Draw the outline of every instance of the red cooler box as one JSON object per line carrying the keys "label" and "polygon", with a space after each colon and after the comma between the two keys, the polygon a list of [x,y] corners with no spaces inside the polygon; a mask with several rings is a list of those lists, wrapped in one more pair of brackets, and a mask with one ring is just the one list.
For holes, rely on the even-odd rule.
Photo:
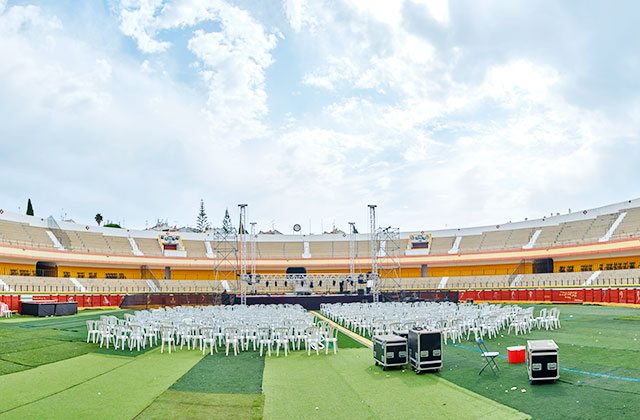
{"label": "red cooler box", "polygon": [[511,364],[515,364],[524,363],[526,360],[526,348],[523,346],[513,346],[511,347],[507,347],[508,363]]}

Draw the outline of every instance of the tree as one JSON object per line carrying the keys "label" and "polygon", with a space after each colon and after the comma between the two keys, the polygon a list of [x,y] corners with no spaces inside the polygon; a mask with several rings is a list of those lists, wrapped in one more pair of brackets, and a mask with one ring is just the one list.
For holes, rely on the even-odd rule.
{"label": "tree", "polygon": [[225,215],[223,220],[223,224],[222,228],[225,233],[232,233],[234,230],[232,222],[229,213],[228,209],[225,210]]}
{"label": "tree", "polygon": [[241,222],[238,231],[239,234],[247,235],[248,233],[248,232],[244,226],[243,226]]}
{"label": "tree", "polygon": [[29,197],[27,207],[26,214],[30,216],[34,216],[34,212],[31,200]]}
{"label": "tree", "polygon": [[200,209],[197,217],[196,230],[199,232],[204,232],[210,228],[210,227],[205,210],[204,206],[204,202],[201,198],[200,207]]}
{"label": "tree", "polygon": [[99,213],[95,215],[95,221],[97,222],[98,226],[100,226],[103,220],[103,216]]}

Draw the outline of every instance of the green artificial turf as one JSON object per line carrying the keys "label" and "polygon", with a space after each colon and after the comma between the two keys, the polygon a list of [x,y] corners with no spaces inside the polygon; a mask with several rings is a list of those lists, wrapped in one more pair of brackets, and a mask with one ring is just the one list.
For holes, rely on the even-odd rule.
{"label": "green artificial turf", "polygon": [[6,322],[0,322],[0,375],[59,361],[93,352],[108,354],[128,356],[136,356],[151,350],[151,348],[143,349],[139,351],[120,350],[100,348],[98,344],[86,343],[86,320],[97,319],[104,314],[121,316],[128,311],[116,310],[91,310],[82,312],[74,316],[42,318],[28,317],[22,317],[15,323],[13,317]]}
{"label": "green artificial turf", "polygon": [[136,417],[136,419],[163,419],[178,418],[201,419],[222,419],[255,420],[261,419],[264,401],[263,394],[220,394],[185,392],[169,390],[158,397],[155,401]]}
{"label": "green artificial turf", "polygon": [[[472,341],[457,345],[448,345],[445,349],[445,369],[441,372],[442,377],[468,389],[541,419],[636,418],[640,409],[640,326],[616,318],[638,314],[639,310],[620,307],[571,306],[560,306],[562,328],[554,331],[536,330],[525,336],[502,336],[485,342],[489,350],[499,351],[502,357],[497,360],[501,370],[497,378],[487,371],[480,377],[477,373],[484,364]],[[509,365],[506,360],[506,346],[525,345],[528,339],[553,339],[558,344],[561,370],[559,383],[530,385],[525,364]],[[625,380],[595,375],[616,376],[632,380]],[[510,389],[517,386],[515,392]]]}
{"label": "green artificial turf", "polygon": [[386,372],[373,365],[371,351],[367,348],[343,350],[337,355],[308,356],[304,353],[292,353],[286,358],[267,358],[265,363],[264,384],[265,401],[264,412],[265,419],[277,419],[290,418],[294,419],[395,418],[401,419],[426,418],[490,418],[494,419],[509,418],[527,418],[524,414],[452,384],[434,375],[417,375],[410,371],[395,370]]}
{"label": "green artificial turf", "polygon": [[0,359],[0,376],[7,374],[29,369],[31,367],[22,365],[16,363],[3,360]]}
{"label": "green artificial turf", "polygon": [[16,373],[2,376],[0,380],[0,416],[7,411],[48,397],[72,388],[127,363],[129,360],[125,358],[110,357],[91,354],[81,356]]}
{"label": "green artificial turf", "polygon": [[[351,348],[364,348],[365,346],[347,335],[341,332],[338,332],[338,350],[342,349]],[[330,348],[330,351],[332,351],[332,348]]]}
{"label": "green artificial turf", "polygon": [[[2,412],[2,417],[20,419],[38,417],[56,419],[65,419],[70,417],[83,419],[104,418],[133,418],[149,406],[153,401],[202,358],[200,353],[193,351],[178,351],[171,354],[160,354],[159,349],[135,358],[126,358],[95,354],[82,356],[90,361],[84,368],[72,369],[68,364],[82,358],[75,358],[56,364],[51,364],[27,371],[20,372],[3,377],[3,387],[6,379],[12,377],[12,382],[16,387],[6,387],[6,394],[12,399],[23,398],[21,406]],[[43,386],[56,387],[54,392],[49,391],[44,395],[37,395]],[[33,378],[49,378],[51,385],[33,382]],[[64,378],[75,371],[76,379]],[[24,390],[30,378],[32,385]],[[107,367],[109,363],[114,366]]]}
{"label": "green artificial turf", "polygon": [[[640,408],[640,322],[640,310],[632,308],[570,305],[558,305],[561,312],[562,329],[554,331],[536,331],[526,336],[502,336],[485,342],[490,350],[500,351],[500,374],[495,378],[489,371],[477,376],[483,362],[473,343],[468,341],[444,347],[444,368],[441,373],[417,375],[408,370],[384,372],[373,366],[371,351],[341,332],[338,337],[338,354],[307,355],[304,351],[290,353],[288,357],[260,357],[252,351],[228,357],[221,353],[203,357],[196,351],[181,350],[171,354],[160,354],[156,348],[141,352],[104,349],[86,342],[86,319],[98,319],[103,314],[121,316],[126,311],[114,310],[85,311],[75,316],[45,319],[22,317],[0,321],[0,418],[37,417],[68,418],[71,406],[74,418],[168,418],[181,417],[204,418],[260,418],[264,409],[265,418],[425,418],[522,417],[524,413],[540,419],[636,418]],[[560,346],[561,380],[556,384],[529,385],[525,365],[508,365],[506,359],[506,346],[525,344],[527,339],[551,338]]]}
{"label": "green artificial turf", "polygon": [[235,356],[227,356],[223,353],[216,353],[206,356],[175,383],[171,386],[171,390],[219,394],[259,394],[262,389],[262,383],[264,364],[264,358],[255,352],[242,352]]}

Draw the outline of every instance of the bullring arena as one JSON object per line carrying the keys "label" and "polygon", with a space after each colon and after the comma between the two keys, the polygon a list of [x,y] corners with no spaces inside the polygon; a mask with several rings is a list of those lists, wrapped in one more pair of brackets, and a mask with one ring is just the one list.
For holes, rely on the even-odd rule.
{"label": "bullring arena", "polygon": [[[370,232],[311,235],[284,235],[214,229],[205,233],[104,228],[0,211],[0,375],[0,418],[48,417],[159,418],[182,416],[209,418],[428,418],[567,418],[638,417],[640,387],[640,200],[629,201],[542,219],[482,227],[404,232],[397,228],[377,226],[375,206],[370,206]],[[427,372],[414,373],[409,359],[396,365],[373,358],[372,350],[382,337],[405,337],[422,332],[438,333],[438,365]],[[557,348],[553,375],[537,383],[533,343],[551,340]],[[240,226],[248,226],[242,204],[237,219]],[[523,358],[519,363],[510,351],[522,346]]]}

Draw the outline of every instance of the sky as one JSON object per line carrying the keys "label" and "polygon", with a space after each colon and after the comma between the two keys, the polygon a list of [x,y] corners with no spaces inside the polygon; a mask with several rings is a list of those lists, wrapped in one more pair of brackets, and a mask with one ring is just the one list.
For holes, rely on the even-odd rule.
{"label": "sky", "polygon": [[247,0],[60,0],[24,1],[0,0],[0,209],[23,212],[30,197],[37,216],[65,217],[91,225],[96,213],[130,228],[146,228],[160,218],[178,226],[195,224],[201,198],[213,225],[220,225],[226,207],[237,220],[237,203],[248,203],[248,217],[261,231],[273,228],[289,234],[295,222],[303,226],[303,233],[320,233],[335,227],[347,230],[352,220],[361,232],[368,231],[368,204],[377,204],[378,224],[407,231],[498,224],[595,207],[639,197],[640,159],[640,4],[635,1],[488,0],[484,1],[410,0],[291,0],[258,2]]}

